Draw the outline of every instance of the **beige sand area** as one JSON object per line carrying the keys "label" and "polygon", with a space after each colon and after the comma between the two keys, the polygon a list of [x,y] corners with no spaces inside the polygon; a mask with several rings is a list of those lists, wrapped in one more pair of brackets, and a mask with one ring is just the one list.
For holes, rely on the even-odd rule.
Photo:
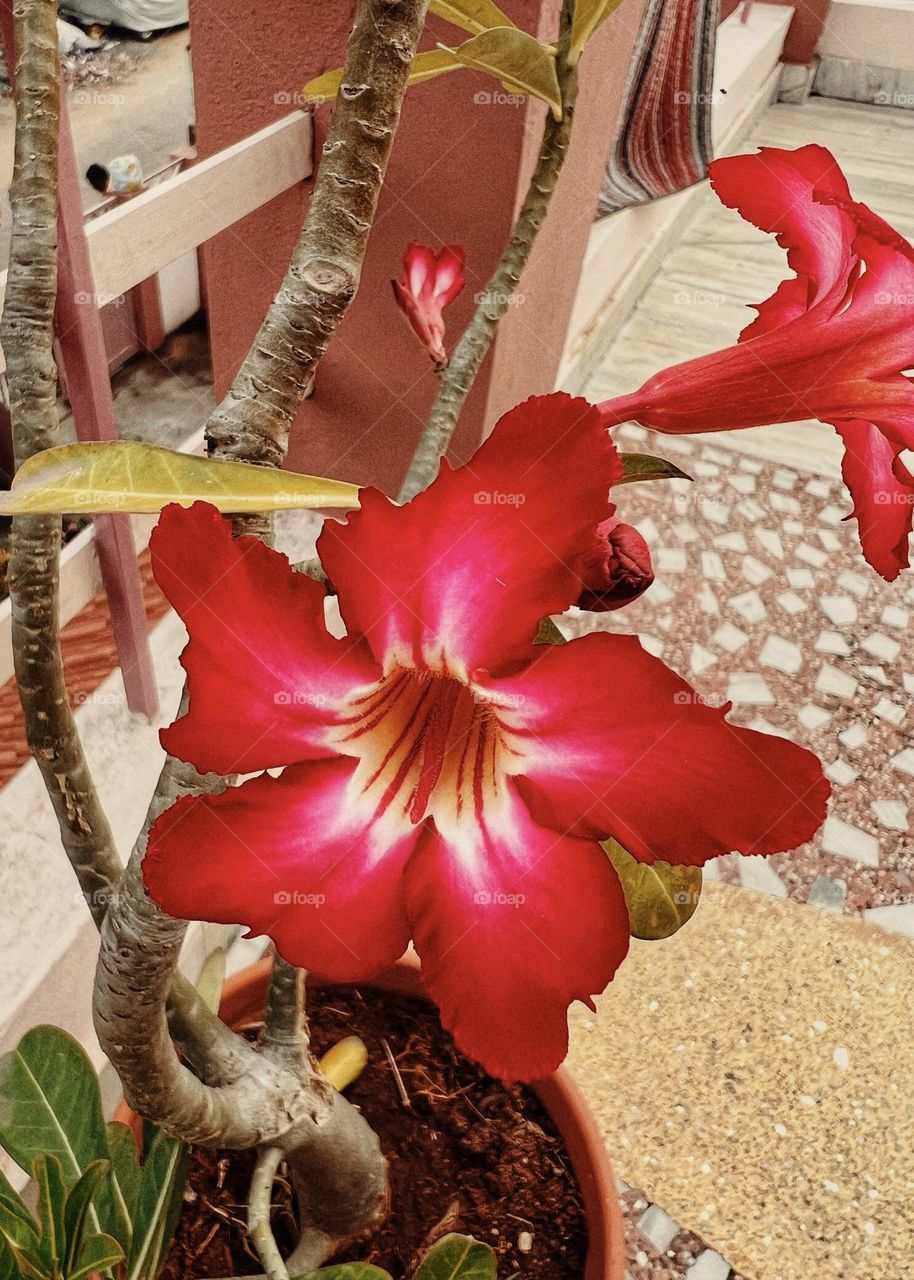
{"label": "beige sand area", "polygon": [[572,1063],[593,1102],[619,1176],[662,1204],[684,1227],[693,1228],[750,1280],[903,1280],[914,1269],[914,942],[858,920],[715,883],[707,884],[697,915],[675,938],[663,943],[633,943],[631,955],[593,1017],[579,1006],[574,1021]]}

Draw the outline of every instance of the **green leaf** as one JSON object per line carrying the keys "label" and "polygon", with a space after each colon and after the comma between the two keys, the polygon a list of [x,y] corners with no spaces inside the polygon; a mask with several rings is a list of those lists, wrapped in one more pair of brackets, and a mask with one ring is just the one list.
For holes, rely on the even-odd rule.
{"label": "green leaf", "polygon": [[116,1214],[116,1226],[112,1227],[111,1234],[118,1240],[125,1252],[129,1252],[133,1228],[133,1223],[141,1181],[141,1174],[136,1141],[132,1130],[126,1125],[119,1122],[111,1122],[107,1127],[108,1144],[111,1164],[111,1186]]}
{"label": "green leaf", "polygon": [[40,1250],[50,1269],[56,1272],[62,1268],[66,1254],[66,1227],[65,1220],[66,1190],[60,1161],[54,1155],[40,1156],[33,1164],[33,1178],[38,1188],[37,1209],[41,1232]]}
{"label": "green leaf", "polygon": [[[90,1060],[76,1040],[58,1028],[46,1026],[29,1030],[15,1049],[0,1058],[0,1144],[23,1170],[30,1171],[34,1160],[47,1155],[58,1158],[65,1183],[71,1186],[92,1163],[110,1156],[97,1079]],[[112,1231],[117,1220],[111,1184],[102,1182],[96,1194],[93,1228]]]}
{"label": "green leaf", "polygon": [[516,25],[490,0],[430,0],[429,11],[474,35],[496,27],[512,27]]}
{"label": "green leaf", "polygon": [[452,1233],[441,1238],[426,1254],[415,1274],[414,1280],[496,1280],[497,1272],[496,1254],[488,1245],[477,1241],[472,1237]]}
{"label": "green leaf", "polygon": [[613,839],[602,843],[621,881],[630,917],[631,936],[644,940],[660,940],[673,936],[691,917],[697,908],[702,886],[701,867],[671,865],[659,862],[649,865],[639,862]]}
{"label": "green leaf", "polygon": [[583,49],[599,28],[621,4],[623,0],[576,0],[569,57],[569,60],[573,66],[578,60]]}
{"label": "green leaf", "polygon": [[623,477],[617,484],[621,484],[664,479],[683,479],[691,481],[692,477],[669,461],[647,455],[635,453],[622,453],[621,457],[623,468]]}
{"label": "green leaf", "polygon": [[207,501],[223,512],[252,512],[290,508],[350,508],[358,505],[358,488],[348,483],[240,463],[223,462],[187,455],[138,442],[121,440],[60,446],[32,456],[17,472],[10,490],[0,492],[0,515],[94,512],[156,513],[173,501],[187,507],[196,500]]}
{"label": "green leaf", "polygon": [[515,27],[498,27],[484,32],[465,42],[455,49],[447,49],[448,53],[460,63],[495,77],[510,90],[526,95],[533,95],[547,102],[555,118],[560,119],[562,114],[561,95],[557,74],[555,52],[527,33]]}
{"label": "green leaf", "polygon": [[0,1280],[22,1280],[22,1272],[16,1260],[16,1256],[4,1236],[0,1231]]}
{"label": "green leaf", "polygon": [[86,1233],[93,1196],[102,1182],[110,1173],[111,1165],[109,1161],[97,1161],[89,1166],[66,1196],[64,1215],[64,1235],[66,1246],[64,1260],[64,1274],[68,1277],[76,1266]]}
{"label": "green leaf", "polygon": [[185,1144],[169,1137],[161,1131],[157,1131],[147,1146],[134,1218],[133,1236],[126,1266],[126,1280],[155,1280],[167,1256],[181,1209],[187,1173],[187,1148]]}
{"label": "green leaf", "polygon": [[123,1260],[123,1252],[119,1244],[108,1235],[102,1234],[85,1238],[75,1267],[64,1280],[80,1280],[84,1276],[105,1271]]}
{"label": "green leaf", "polygon": [[[462,64],[443,48],[417,54],[413,62],[407,82],[408,86],[419,84],[445,73],[460,69]],[[330,101],[336,98],[342,79],[342,67],[323,74],[304,86],[303,95],[316,103]]]}
{"label": "green leaf", "polygon": [[292,1280],[391,1280],[390,1274],[386,1271],[368,1263],[351,1263],[331,1266],[295,1276]]}
{"label": "green leaf", "polygon": [[0,1233],[18,1243],[24,1244],[37,1241],[39,1234],[38,1227],[30,1211],[4,1174],[0,1170]]}

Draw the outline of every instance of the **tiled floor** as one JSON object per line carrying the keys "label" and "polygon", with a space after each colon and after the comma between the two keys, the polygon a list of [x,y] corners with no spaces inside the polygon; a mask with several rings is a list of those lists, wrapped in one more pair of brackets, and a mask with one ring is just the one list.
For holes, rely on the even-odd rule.
{"label": "tiled floor", "polygon": [[[734,855],[711,868],[711,877],[834,912],[854,914],[914,938],[914,738],[909,695],[914,692],[914,652],[908,623],[914,612],[914,573],[889,586],[872,573],[859,554],[854,525],[842,523],[851,506],[840,480],[840,445],[830,428],[811,423],[700,437],[665,438],[630,425],[616,432],[620,447],[670,457],[695,481],[626,487],[619,514],[639,527],[653,547],[657,582],[643,599],[618,615],[581,615],[565,628],[570,633],[601,627],[639,631],[646,646],[687,677],[708,700],[733,702],[733,721],[789,736],[815,750],[826,765],[834,790],[829,819],[814,843],[771,861]],[[752,316],[745,304],[763,301],[786,274],[784,254],[777,244],[722,207],[709,190],[694,223],[680,237],[585,392],[594,401],[629,390],[666,365],[729,345]],[[914,134],[906,113],[813,99],[806,107],[773,106],[748,143],[791,147],[814,141],[828,146],[839,157],[854,192],[910,237],[914,237]],[[630,1227],[630,1271],[634,1280],[726,1280],[737,1275],[719,1255],[706,1253],[689,1265],[698,1245],[661,1209],[633,1191],[625,1196]],[[761,1272],[752,1280],[780,1280]]]}

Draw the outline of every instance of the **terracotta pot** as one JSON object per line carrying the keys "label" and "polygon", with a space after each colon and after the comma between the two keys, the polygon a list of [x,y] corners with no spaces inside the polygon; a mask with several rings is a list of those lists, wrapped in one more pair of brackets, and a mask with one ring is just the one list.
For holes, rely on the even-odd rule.
{"label": "terracotta pot", "polygon": [[[583,1198],[589,1238],[589,1247],[583,1280],[624,1280],[626,1259],[624,1228],[614,1174],[601,1137],[583,1095],[567,1068],[560,1068],[556,1073],[532,1086],[562,1137]],[[224,985],[219,1015],[229,1026],[239,1029],[261,1020],[273,960],[266,958],[228,979]],[[397,965],[361,985],[423,998],[418,961],[405,956]],[[128,1121],[133,1117],[122,1104],[117,1118]],[[311,984],[325,985],[312,976]]]}

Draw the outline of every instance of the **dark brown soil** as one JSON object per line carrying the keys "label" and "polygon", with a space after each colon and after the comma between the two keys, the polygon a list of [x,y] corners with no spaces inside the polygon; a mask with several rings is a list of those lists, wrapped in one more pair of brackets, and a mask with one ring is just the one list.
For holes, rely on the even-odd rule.
{"label": "dark brown soil", "polygon": [[[395,1280],[410,1276],[423,1249],[447,1231],[460,1231],[489,1243],[499,1255],[499,1280],[582,1280],[587,1242],[581,1198],[557,1131],[531,1091],[495,1081],[458,1052],[429,1005],[411,998],[348,987],[317,994],[312,1001],[314,1048],[319,1055],[344,1035],[359,1034],[369,1048],[369,1066],[347,1093],[377,1131],[390,1167],[392,1210],[380,1226],[334,1261],[369,1261],[390,1271]],[[186,1204],[163,1280],[252,1274],[261,1270],[245,1242],[245,1207],[253,1160],[252,1153],[193,1152]],[[276,1185],[274,1230],[281,1248],[288,1250],[294,1237],[292,1197],[287,1187]],[[385,1039],[393,1055],[410,1105],[405,1106],[384,1050]]]}

